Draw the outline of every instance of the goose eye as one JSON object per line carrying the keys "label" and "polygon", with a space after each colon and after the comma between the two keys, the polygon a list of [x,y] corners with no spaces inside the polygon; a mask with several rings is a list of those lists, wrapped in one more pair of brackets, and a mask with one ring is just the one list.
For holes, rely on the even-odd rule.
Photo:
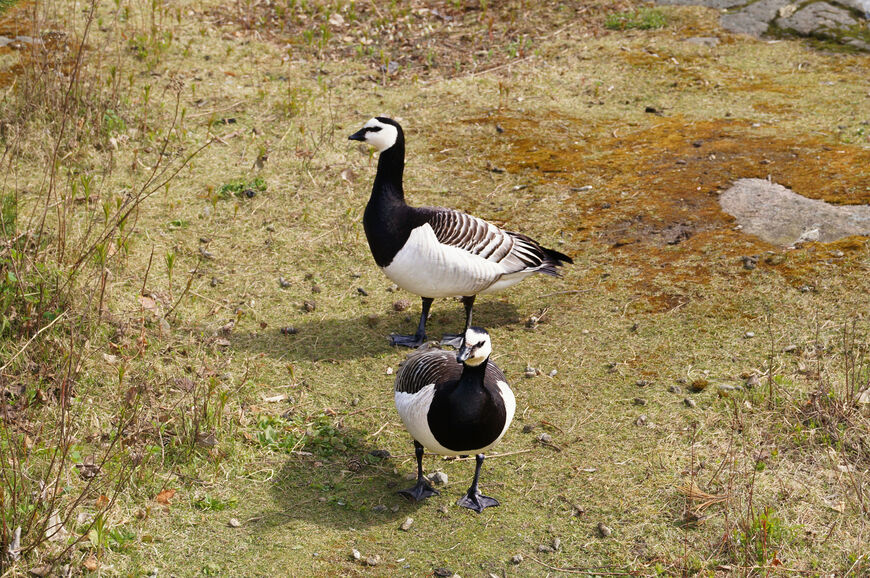
{"label": "goose eye", "polygon": [[381,130],[383,128],[379,126],[374,126],[376,127],[369,127],[369,132],[377,132]]}

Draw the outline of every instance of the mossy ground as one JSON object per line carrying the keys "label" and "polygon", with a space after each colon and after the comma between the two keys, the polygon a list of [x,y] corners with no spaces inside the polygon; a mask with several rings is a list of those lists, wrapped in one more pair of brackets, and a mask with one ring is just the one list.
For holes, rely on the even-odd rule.
{"label": "mossy ground", "polygon": [[[846,430],[838,441],[800,413],[821,381],[842,382],[841,328],[854,319],[866,344],[870,246],[861,238],[785,251],[742,234],[719,208],[715,195],[737,177],[770,177],[802,194],[844,204],[870,200],[867,56],[821,53],[793,40],[771,43],[729,35],[716,27],[716,13],[694,8],[663,8],[668,25],[658,30],[607,31],[606,13],[633,5],[489,3],[249,3],[169,2],[157,8],[124,2],[99,4],[93,46],[115,46],[123,87],[114,128],[113,171],[100,188],[105,197],[144,177],[156,156],[155,136],[135,130],[145,109],[153,126],[167,126],[178,85],[185,114],[172,155],[183,154],[212,137],[217,139],[138,213],[130,256],[112,275],[106,301],[114,323],[92,341],[76,400],[95,431],[113,415],[110,355],[122,356],[145,338],[143,354],[129,358],[127,374],[145,386],[157,429],[198,404],[209,380],[228,397],[214,440],[175,464],[157,448],[113,513],[110,525],[132,531],[133,539],[99,557],[103,575],[213,575],[242,576],[427,575],[442,567],[462,575],[536,576],[582,570],[650,575],[745,575],[787,569],[840,575],[867,572],[868,517],[856,487],[867,493],[867,431]],[[575,258],[562,279],[533,278],[503,294],[479,298],[474,319],[493,335],[495,356],[518,396],[517,419],[482,475],[482,489],[503,503],[478,515],[453,505],[470,482],[474,462],[427,457],[424,467],[450,475],[441,496],[413,505],[395,494],[414,468],[412,446],[392,406],[392,375],[405,354],[387,345],[386,334],[413,330],[419,299],[392,290],[369,256],[360,220],[375,170],[375,158],[345,137],[376,113],[400,118],[407,135],[406,194],[412,204],[456,207],[525,233]],[[37,189],[46,152],[33,140],[16,165],[15,187]],[[457,330],[463,319],[459,302],[436,301],[429,327],[432,336]],[[728,497],[697,515],[678,488],[691,479],[710,493]],[[162,332],[152,313],[174,304],[192,274],[192,286]],[[70,161],[82,168],[101,166],[109,147],[81,152]],[[263,180],[253,195],[219,195],[222,186]],[[762,377],[755,389],[722,391],[752,375]],[[168,507],[152,499],[165,486],[178,490]],[[353,548],[381,562],[370,568],[350,557]],[[715,48],[685,41],[694,36],[717,36]],[[170,251],[177,261],[171,285],[163,257]],[[755,270],[743,268],[743,255],[761,255]],[[765,510],[764,536],[749,532]],[[145,275],[150,307],[138,300]],[[538,551],[556,538],[562,542],[557,552]],[[695,394],[688,387],[704,380],[712,384]],[[87,541],[73,558],[74,566],[89,551]],[[538,377],[524,378],[527,365],[542,370]],[[408,516],[415,519],[409,532],[397,529]],[[406,312],[393,307],[402,298],[412,303]]]}

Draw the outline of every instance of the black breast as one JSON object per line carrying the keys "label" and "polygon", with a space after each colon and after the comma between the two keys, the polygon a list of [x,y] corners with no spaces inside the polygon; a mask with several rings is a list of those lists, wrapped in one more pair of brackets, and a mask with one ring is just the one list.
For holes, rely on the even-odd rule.
{"label": "black breast", "polygon": [[505,428],[506,412],[502,398],[493,379],[488,379],[489,385],[485,384],[482,375],[475,379],[466,371],[460,379],[451,383],[437,384],[428,414],[428,424],[436,440],[444,447],[457,452],[470,452],[483,448],[496,440]]}

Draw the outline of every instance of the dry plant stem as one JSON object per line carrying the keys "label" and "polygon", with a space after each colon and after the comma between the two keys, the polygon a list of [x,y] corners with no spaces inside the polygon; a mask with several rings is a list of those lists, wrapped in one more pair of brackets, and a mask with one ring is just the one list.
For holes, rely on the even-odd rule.
{"label": "dry plant stem", "polygon": [[49,323],[38,330],[36,334],[31,337],[1,368],[0,366],[0,371],[7,369],[17,357],[21,355],[37,337],[67,315],[67,311],[64,311]]}
{"label": "dry plant stem", "polygon": [[563,568],[550,565],[527,553],[528,558],[545,567],[551,570],[565,573],[589,575],[600,576],[632,576],[636,573],[627,571],[622,572],[618,571],[603,571],[592,568]]}

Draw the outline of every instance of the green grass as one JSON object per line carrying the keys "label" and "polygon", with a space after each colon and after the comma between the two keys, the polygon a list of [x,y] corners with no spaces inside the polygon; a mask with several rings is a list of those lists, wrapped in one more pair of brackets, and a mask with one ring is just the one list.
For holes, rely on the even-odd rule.
{"label": "green grass", "polygon": [[[75,387],[75,462],[83,462],[105,440],[130,389],[143,397],[141,430],[124,441],[141,464],[98,528],[68,527],[89,537],[62,561],[76,564],[94,552],[107,573],[201,575],[428,575],[443,567],[462,575],[536,576],[567,569],[652,575],[711,574],[724,564],[763,576],[775,559],[787,568],[840,574],[865,572],[868,523],[856,488],[867,489],[861,413],[831,423],[836,403],[810,404],[821,382],[841,383],[847,369],[840,338],[844,322],[866,309],[868,246],[865,239],[786,251],[743,235],[716,210],[716,191],[739,172],[761,170],[810,194],[866,196],[861,175],[868,143],[836,142],[837,126],[858,135],[867,57],[822,54],[791,41],[765,44],[730,36],[712,55],[678,39],[716,25],[706,10],[661,8],[675,34],[600,35],[608,6],[589,5],[597,21],[525,39],[492,37],[493,71],[481,73],[463,51],[461,70],[404,66],[390,78],[356,50],[359,32],[392,27],[385,8],[331,34],[322,54],[227,20],[213,26],[208,3],[192,17],[156,12],[145,19],[123,1],[134,16],[95,28],[93,71],[111,79],[98,62],[119,62],[124,74],[116,97],[99,115],[118,148],[85,138],[59,156],[66,183],[91,173],[97,205],[83,198],[70,206],[73,232],[104,221],[102,206],[115,207],[160,157],[177,159],[215,140],[130,218],[128,253],[111,243],[102,324],[76,345],[84,354]],[[482,472],[481,489],[503,503],[479,516],[454,505],[472,479],[474,462],[426,456],[425,470],[446,472],[450,483],[428,502],[412,505],[396,494],[414,471],[413,447],[393,408],[391,384],[405,353],[388,347],[387,334],[414,330],[419,299],[392,288],[370,256],[360,221],[377,160],[346,139],[373,114],[401,116],[407,137],[406,196],[412,204],[457,207],[530,235],[576,259],[563,278],[532,277],[504,294],[479,297],[474,320],[491,330],[495,355],[518,397],[517,419]],[[51,418],[58,407],[51,361],[69,337],[46,332],[35,339],[12,369],[26,384],[27,425]],[[52,122],[33,120],[2,189],[21,191],[17,227],[33,207],[47,161],[41,136]],[[460,302],[437,300],[428,326],[433,336],[455,331],[464,320]],[[457,6],[453,22],[488,43],[487,23]],[[171,32],[172,42],[140,59],[125,44],[107,41],[116,31],[148,48]],[[286,34],[301,38],[301,27],[329,21],[307,2],[305,17],[286,20]],[[437,16],[397,11],[396,23],[447,31]],[[690,479],[709,494],[728,498],[702,509],[679,490]],[[181,122],[171,131],[176,72],[185,71]],[[693,225],[691,237],[671,246],[660,234],[675,223]],[[21,573],[58,550],[56,546],[19,562]],[[100,494],[89,495],[77,511],[95,515]],[[373,568],[353,559],[352,550],[381,559]],[[741,255],[760,255],[755,271],[743,270]],[[10,355],[30,337],[0,344]],[[83,483],[73,469],[68,496]],[[859,323],[857,343],[867,343],[866,327]],[[705,380],[708,387],[691,393],[688,385]],[[87,311],[90,291],[74,304]],[[28,464],[47,454],[36,447]],[[854,479],[837,467],[855,466]],[[542,373],[526,379],[527,365]]]}
{"label": "green grass", "polygon": [[659,29],[665,27],[668,23],[667,18],[664,12],[658,9],[652,8],[642,8],[633,11],[608,14],[605,21],[605,27],[612,30],[626,30],[630,29],[643,30]]}

